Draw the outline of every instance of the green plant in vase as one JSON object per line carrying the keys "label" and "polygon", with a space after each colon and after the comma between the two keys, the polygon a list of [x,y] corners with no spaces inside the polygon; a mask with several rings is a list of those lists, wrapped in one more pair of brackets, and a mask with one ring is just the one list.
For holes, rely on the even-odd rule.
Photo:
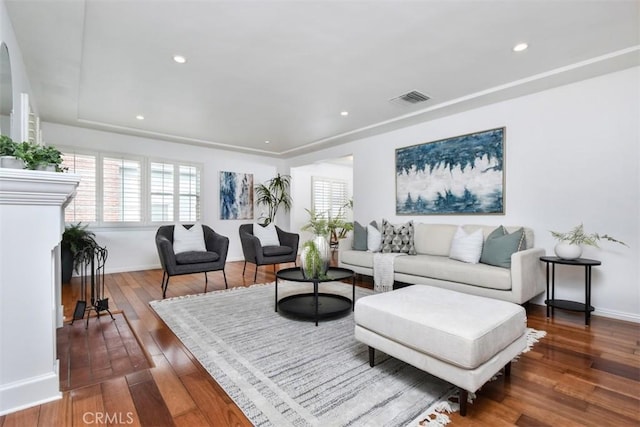
{"label": "green plant in vase", "polygon": [[323,261],[321,254],[315,242],[312,240],[304,243],[302,247],[302,267],[305,277],[312,278],[326,279],[325,261]]}
{"label": "green plant in vase", "polygon": [[629,246],[627,244],[612,237],[606,234],[590,233],[585,233],[583,223],[571,229],[569,232],[561,232],[551,231],[552,236],[559,241],[554,250],[557,256],[564,259],[575,259],[580,257],[582,253],[582,245],[592,246],[598,248],[599,248],[598,242],[601,240],[606,240],[626,246]]}

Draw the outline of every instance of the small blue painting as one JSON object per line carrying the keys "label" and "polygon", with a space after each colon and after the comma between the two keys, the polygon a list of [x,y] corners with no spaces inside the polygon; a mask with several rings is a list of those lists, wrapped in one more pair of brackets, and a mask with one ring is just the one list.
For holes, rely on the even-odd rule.
{"label": "small blue painting", "polygon": [[400,215],[480,214],[504,214],[504,150],[505,128],[503,127],[402,148],[396,150],[396,213]]}
{"label": "small blue painting", "polygon": [[242,220],[254,218],[253,205],[253,174],[248,174],[232,172],[220,172],[220,219],[227,220],[233,220],[238,219]]}

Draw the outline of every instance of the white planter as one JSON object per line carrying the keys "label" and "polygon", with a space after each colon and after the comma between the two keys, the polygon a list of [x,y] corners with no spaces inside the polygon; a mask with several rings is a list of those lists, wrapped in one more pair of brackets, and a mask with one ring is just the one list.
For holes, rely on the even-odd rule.
{"label": "white planter", "polygon": [[56,170],[56,165],[54,164],[41,164],[36,166],[35,170],[44,171],[55,172]]}
{"label": "white planter", "polygon": [[560,242],[554,247],[554,251],[556,255],[560,258],[569,260],[574,259],[580,258],[582,254],[582,247],[579,245]]}
{"label": "white planter", "polygon": [[24,161],[13,156],[3,156],[1,157],[0,158],[0,166],[4,168],[17,169],[24,169],[25,165]]}

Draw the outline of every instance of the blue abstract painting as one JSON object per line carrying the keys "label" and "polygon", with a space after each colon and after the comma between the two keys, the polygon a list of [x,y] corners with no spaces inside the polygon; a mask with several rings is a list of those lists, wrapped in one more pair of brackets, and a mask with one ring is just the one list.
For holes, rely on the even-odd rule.
{"label": "blue abstract painting", "polygon": [[253,174],[248,174],[232,172],[220,172],[220,219],[226,220],[241,219],[253,219],[254,215],[253,208]]}
{"label": "blue abstract painting", "polygon": [[402,148],[396,150],[396,213],[402,215],[477,214],[504,214],[504,150],[505,128],[498,128]]}

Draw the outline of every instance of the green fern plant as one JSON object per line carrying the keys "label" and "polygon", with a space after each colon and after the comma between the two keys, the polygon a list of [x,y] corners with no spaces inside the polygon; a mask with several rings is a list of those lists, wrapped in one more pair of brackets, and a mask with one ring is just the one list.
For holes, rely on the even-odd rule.
{"label": "green fern plant", "polygon": [[326,274],[322,271],[323,263],[320,252],[317,246],[314,241],[308,241],[303,244],[302,250],[303,249],[305,269],[304,270],[305,275],[312,278],[318,278],[322,280],[327,278]]}
{"label": "green fern plant", "polygon": [[568,232],[562,232],[550,231],[553,237],[559,241],[577,245],[586,245],[599,248],[598,242],[601,240],[605,240],[621,244],[625,246],[629,246],[627,244],[612,237],[606,234],[590,233],[585,233],[583,224],[580,224]]}

